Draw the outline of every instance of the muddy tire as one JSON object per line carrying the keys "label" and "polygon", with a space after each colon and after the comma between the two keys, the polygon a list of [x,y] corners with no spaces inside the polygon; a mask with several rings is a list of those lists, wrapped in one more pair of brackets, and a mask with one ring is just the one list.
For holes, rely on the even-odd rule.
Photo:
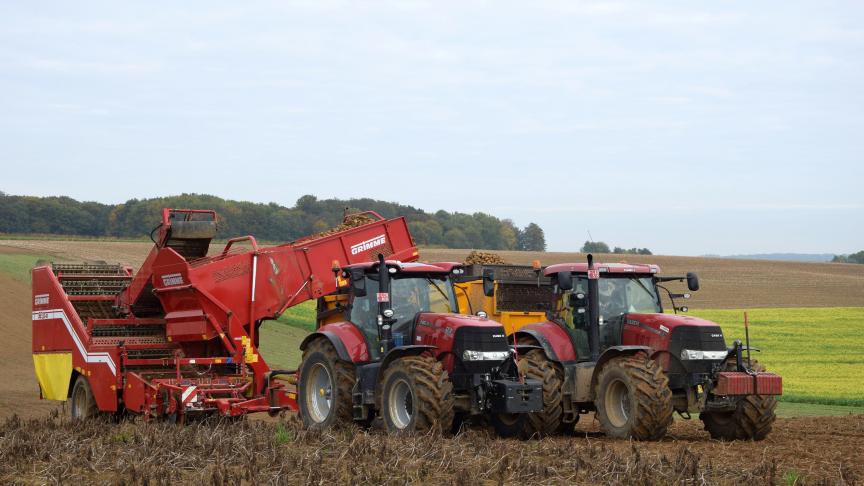
{"label": "muddy tire", "polygon": [[602,429],[607,436],[615,438],[630,438],[638,440],[658,440],[664,436],[673,418],[672,394],[668,384],[668,379],[658,363],[641,354],[614,358],[604,364],[599,374],[595,391],[596,416]]}
{"label": "muddy tire", "polygon": [[[714,439],[726,441],[739,440],[763,440],[770,432],[776,417],[776,410],[777,402],[775,396],[755,395],[748,395],[739,400],[734,411],[726,412],[702,412],[700,416],[705,428]],[[726,365],[726,369],[730,371],[737,369],[734,360],[729,360]],[[757,371],[765,372],[764,366],[754,361],[752,368]]]}
{"label": "muddy tire", "polygon": [[340,360],[334,347],[327,339],[317,339],[309,344],[303,354],[297,387],[298,391],[298,403],[303,426],[309,429],[326,429],[334,426],[350,424],[352,420],[352,391],[355,380],[354,365]]}
{"label": "muddy tire", "polygon": [[556,364],[549,360],[541,349],[533,349],[521,357],[519,367],[521,372],[528,378],[539,380],[543,385],[542,397],[544,408],[542,412],[528,414],[519,433],[520,437],[527,439],[532,437],[539,438],[555,434],[565,428],[562,422],[563,416],[563,370]]}
{"label": "muddy tire", "polygon": [[73,420],[85,420],[90,419],[98,415],[99,411],[91,388],[87,380],[84,376],[79,375],[74,384],[70,398],[70,415]]}
{"label": "muddy tire", "polygon": [[444,432],[450,431],[454,420],[454,398],[452,392],[452,384],[441,363],[430,357],[420,356],[409,356],[395,360],[384,373],[379,386],[379,410],[388,432],[399,435],[406,435],[419,431],[434,429]]}

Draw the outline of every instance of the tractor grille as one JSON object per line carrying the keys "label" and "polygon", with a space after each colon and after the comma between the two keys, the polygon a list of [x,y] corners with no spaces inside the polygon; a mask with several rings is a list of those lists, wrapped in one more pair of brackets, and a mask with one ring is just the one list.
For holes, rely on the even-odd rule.
{"label": "tractor grille", "polygon": [[478,351],[505,351],[510,349],[503,326],[496,327],[462,327],[457,329],[454,334],[453,351],[455,358],[452,380],[456,389],[468,387],[471,382],[471,375],[491,373],[494,368],[500,366],[503,361],[464,361],[463,356],[465,350]]}
{"label": "tractor grille", "polygon": [[673,329],[671,334],[669,350],[674,356],[679,356],[682,349],[718,351],[727,349],[720,326],[680,326]]}

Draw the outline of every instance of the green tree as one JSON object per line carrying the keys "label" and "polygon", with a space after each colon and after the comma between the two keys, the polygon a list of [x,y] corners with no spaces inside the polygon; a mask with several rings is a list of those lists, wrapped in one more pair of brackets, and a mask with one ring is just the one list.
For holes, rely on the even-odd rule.
{"label": "green tree", "polygon": [[585,253],[610,253],[610,248],[605,242],[599,241],[598,242],[586,241],[580,250],[580,252]]}
{"label": "green tree", "polygon": [[544,232],[540,226],[532,222],[527,225],[521,233],[521,241],[519,245],[520,249],[526,251],[540,251],[542,252],[546,250],[546,245]]}

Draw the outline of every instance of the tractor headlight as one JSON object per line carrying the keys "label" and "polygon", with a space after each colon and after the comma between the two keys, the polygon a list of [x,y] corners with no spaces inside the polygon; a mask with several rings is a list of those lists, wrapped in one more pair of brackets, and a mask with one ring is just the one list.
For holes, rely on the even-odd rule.
{"label": "tractor headlight", "polygon": [[680,356],[682,360],[720,360],[725,359],[728,353],[727,351],[713,351],[693,350],[683,349]]}
{"label": "tractor headlight", "polygon": [[462,357],[464,361],[501,361],[509,357],[512,351],[481,351],[465,350]]}

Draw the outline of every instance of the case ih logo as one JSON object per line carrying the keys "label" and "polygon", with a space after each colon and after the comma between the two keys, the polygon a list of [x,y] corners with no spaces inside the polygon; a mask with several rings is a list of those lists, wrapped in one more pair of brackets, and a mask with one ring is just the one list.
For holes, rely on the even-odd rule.
{"label": "case ih logo", "polygon": [[164,286],[168,286],[183,285],[183,280],[181,273],[174,273],[172,274],[166,274],[161,277]]}
{"label": "case ih logo", "polygon": [[377,236],[354,245],[350,246],[351,254],[356,255],[361,252],[366,251],[373,248],[384,245],[386,242],[386,238],[384,234],[382,234]]}
{"label": "case ih logo", "polygon": [[49,302],[49,295],[47,294],[39,294],[41,295],[36,295],[34,298],[34,305],[47,305]]}

